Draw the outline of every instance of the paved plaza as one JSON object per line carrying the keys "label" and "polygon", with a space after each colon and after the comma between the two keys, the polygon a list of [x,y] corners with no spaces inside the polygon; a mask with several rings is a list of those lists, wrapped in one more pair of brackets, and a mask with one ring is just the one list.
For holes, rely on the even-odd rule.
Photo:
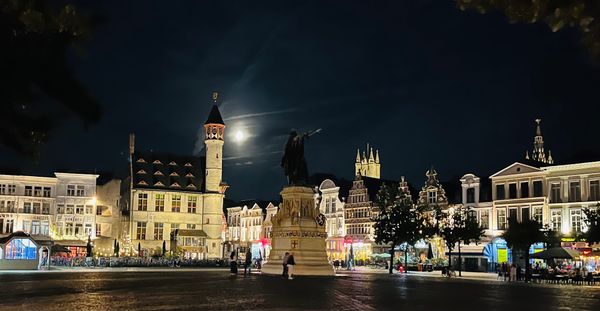
{"label": "paved plaza", "polygon": [[155,310],[178,309],[231,310],[508,310],[600,310],[600,289],[596,287],[564,285],[510,284],[494,280],[454,279],[417,275],[392,275],[360,272],[344,273],[332,278],[302,277],[290,280],[256,274],[248,277],[241,275],[232,277],[225,270],[174,270],[162,269],[154,271],[80,271],[76,273],[62,272],[0,273],[0,310]]}

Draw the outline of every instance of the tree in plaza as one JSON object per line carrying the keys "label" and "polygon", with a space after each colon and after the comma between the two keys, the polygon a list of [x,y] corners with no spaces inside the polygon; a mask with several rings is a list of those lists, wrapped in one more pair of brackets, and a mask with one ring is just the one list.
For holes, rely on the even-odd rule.
{"label": "tree in plaza", "polygon": [[586,232],[583,233],[583,237],[585,238],[587,242],[590,247],[595,243],[600,243],[600,201],[594,209],[587,208],[583,209],[584,215],[586,216],[584,220],[587,228]]}
{"label": "tree in plaza", "polygon": [[578,30],[581,35],[582,43],[587,49],[592,59],[600,62],[600,2],[596,0],[540,0],[534,1],[512,0],[457,0],[457,6],[462,10],[474,9],[483,14],[493,11],[502,11],[507,17],[511,23],[541,23],[546,24],[554,33],[568,27]]}
{"label": "tree in plaza", "polygon": [[374,225],[375,241],[378,243],[388,244],[390,246],[391,262],[388,273],[393,274],[394,248],[406,242],[405,251],[405,268],[407,265],[407,251],[408,245],[412,245],[422,238],[422,223],[418,211],[415,209],[409,196],[401,192],[397,194],[393,189],[383,184],[378,192],[376,202],[377,210],[374,217],[375,224]]}
{"label": "tree in plaza", "polygon": [[542,230],[542,226],[537,220],[529,219],[519,222],[514,219],[509,219],[509,225],[507,230],[503,233],[502,237],[513,252],[513,263],[516,253],[524,253],[526,276],[526,281],[528,281],[530,276],[529,251],[532,244],[545,241],[546,236]]}
{"label": "tree in plaza", "polygon": [[67,57],[70,47],[82,42],[88,37],[95,23],[94,19],[84,16],[72,5],[53,7],[48,1],[34,0],[24,1],[0,0],[0,74],[3,81],[0,85],[0,101],[2,105],[0,116],[0,143],[25,156],[36,158],[39,152],[39,147],[48,139],[48,135],[56,125],[60,124],[65,111],[73,113],[87,125],[96,122],[102,113],[98,102],[90,96],[85,88],[77,79],[71,69]]}
{"label": "tree in plaza", "polygon": [[459,276],[462,276],[462,262],[461,243],[468,244],[479,241],[484,234],[484,230],[480,226],[476,218],[470,215],[468,209],[461,207],[459,207],[454,209],[447,214],[446,219],[440,229],[440,234],[444,239],[449,251],[449,266],[451,266],[451,254],[454,247],[458,246],[458,256]]}

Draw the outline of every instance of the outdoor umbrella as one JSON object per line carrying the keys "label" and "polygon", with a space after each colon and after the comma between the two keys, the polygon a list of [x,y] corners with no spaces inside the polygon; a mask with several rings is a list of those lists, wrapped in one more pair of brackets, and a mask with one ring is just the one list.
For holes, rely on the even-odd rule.
{"label": "outdoor umbrella", "polygon": [[63,246],[58,244],[56,244],[51,247],[52,254],[53,253],[59,253],[61,252],[66,253],[70,253],[70,250]]}
{"label": "outdoor umbrella", "polygon": [[427,257],[427,259],[433,259],[434,257],[431,244],[429,242]]}
{"label": "outdoor umbrella", "polygon": [[162,255],[164,258],[166,251],[166,241],[163,240],[162,249]]}
{"label": "outdoor umbrella", "polygon": [[142,257],[141,256],[141,244],[139,241],[138,246],[138,256]]}
{"label": "outdoor umbrella", "polygon": [[551,248],[534,254],[530,256],[533,259],[576,259],[581,256],[578,251],[561,247],[554,247],[556,248]]}
{"label": "outdoor umbrella", "polygon": [[117,239],[114,239],[113,248],[113,252],[115,255],[119,253],[118,252]]}

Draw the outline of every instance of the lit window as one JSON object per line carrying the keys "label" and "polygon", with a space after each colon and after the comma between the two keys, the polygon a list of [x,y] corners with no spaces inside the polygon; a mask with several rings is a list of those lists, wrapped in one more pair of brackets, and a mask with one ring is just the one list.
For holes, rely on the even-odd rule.
{"label": "lit window", "polygon": [[189,196],[188,199],[188,213],[196,213],[197,203],[197,197],[193,196]]}
{"label": "lit window", "polygon": [[163,240],[163,232],[164,224],[160,222],[156,222],[155,224],[154,222],[154,240]]}
{"label": "lit window", "polygon": [[155,211],[162,212],[164,211],[165,195],[163,194],[156,194],[155,199]]}
{"label": "lit window", "polygon": [[173,195],[172,198],[172,212],[180,212],[181,206],[181,195]]}
{"label": "lit window", "polygon": [[562,210],[551,210],[551,226],[554,231],[562,232],[561,231],[562,227]]}
{"label": "lit window", "polygon": [[137,222],[137,226],[136,237],[137,240],[145,240],[146,238],[146,222]]}
{"label": "lit window", "polygon": [[148,194],[146,193],[139,193],[138,196],[138,210],[141,211],[147,211],[148,199]]}

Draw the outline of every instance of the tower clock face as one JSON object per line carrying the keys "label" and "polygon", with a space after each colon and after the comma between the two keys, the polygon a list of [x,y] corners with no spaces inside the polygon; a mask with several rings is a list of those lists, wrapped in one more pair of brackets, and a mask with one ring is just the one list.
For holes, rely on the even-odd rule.
{"label": "tower clock face", "polygon": [[325,215],[321,214],[320,214],[315,218],[317,219],[315,219],[317,223],[319,226],[323,226],[325,223],[326,218]]}

